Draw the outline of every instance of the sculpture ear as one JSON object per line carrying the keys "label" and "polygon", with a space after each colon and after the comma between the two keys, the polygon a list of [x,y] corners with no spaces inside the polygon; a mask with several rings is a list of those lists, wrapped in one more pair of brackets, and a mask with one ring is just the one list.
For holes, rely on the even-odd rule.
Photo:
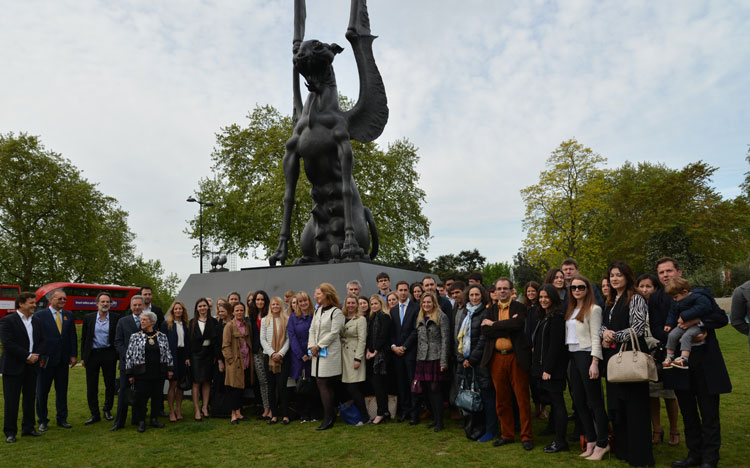
{"label": "sculpture ear", "polygon": [[329,47],[331,51],[332,51],[334,55],[341,53],[344,49],[342,47],[335,43],[332,43]]}

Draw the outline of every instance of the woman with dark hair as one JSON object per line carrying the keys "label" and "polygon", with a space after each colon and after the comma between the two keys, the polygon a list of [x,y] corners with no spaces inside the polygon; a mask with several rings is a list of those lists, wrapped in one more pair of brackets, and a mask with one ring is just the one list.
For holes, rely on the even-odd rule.
{"label": "woman with dark hair", "polygon": [[481,333],[481,322],[487,318],[487,306],[489,302],[488,292],[482,285],[472,284],[466,290],[465,314],[461,318],[461,323],[455,323],[458,331],[456,339],[456,354],[458,362],[457,377],[464,379],[467,386],[471,386],[472,380],[476,381],[483,404],[483,409],[485,421],[485,433],[477,440],[481,442],[489,442],[497,436],[498,430],[498,417],[496,411],[496,399],[494,388],[488,368],[480,366],[484,350],[486,337]]}
{"label": "woman with dark hair", "polygon": [[237,425],[242,420],[247,420],[241,413],[243,392],[247,385],[252,384],[252,368],[253,364],[250,325],[245,318],[245,307],[243,303],[238,302],[234,305],[232,317],[223,328],[222,353],[226,366],[226,373],[224,383],[227,389],[227,405],[231,411],[231,425]]}
{"label": "woman with dark hair", "polygon": [[187,310],[183,302],[179,301],[175,301],[168,311],[165,320],[162,324],[161,330],[166,336],[168,340],[170,351],[173,357],[174,365],[174,372],[172,377],[169,381],[169,387],[167,397],[169,412],[169,420],[172,422],[183,420],[181,411],[183,396],[183,391],[178,385],[180,381],[186,374],[187,368],[190,364],[190,358],[189,341],[187,337],[188,325]]}
{"label": "woman with dark hair", "polygon": [[[226,379],[225,370],[225,360],[222,352],[218,357],[213,376],[210,395],[211,399],[210,406],[213,417],[230,417],[232,410],[229,406],[231,397],[227,399],[227,392],[228,388],[225,384]],[[233,318],[233,306],[226,300],[217,300],[217,313],[218,335],[222,341],[220,346],[223,351],[223,332],[226,326]],[[243,302],[235,302],[235,304],[243,304],[243,313],[245,310]]]}
{"label": "woman with dark hair", "polygon": [[422,295],[423,295],[424,291],[424,290],[420,282],[415,282],[410,285],[410,289],[411,299],[412,300],[418,303],[419,303]]}
{"label": "woman with dark hair", "polygon": [[[287,325],[287,333],[290,345],[290,351],[289,355],[290,365],[289,377],[296,380],[302,378],[311,379],[311,358],[307,352],[310,325],[315,311],[310,297],[305,291],[299,291],[293,300],[294,306]],[[298,395],[296,405],[302,423],[315,419],[313,412],[313,399],[318,397],[314,395]]]}
{"label": "woman with dark hair", "polygon": [[537,324],[533,337],[531,376],[538,381],[539,388],[548,396],[551,403],[551,418],[554,422],[555,440],[543,448],[545,453],[555,453],[569,450],[566,434],[567,424],[567,413],[564,400],[564,394],[567,363],[567,350],[565,346],[565,321],[561,298],[556,287],[551,284],[545,284],[539,292],[539,306],[544,315]]}
{"label": "woman with dark hair", "polygon": [[416,322],[417,346],[415,380],[420,381],[428,399],[433,417],[433,422],[427,426],[437,432],[444,429],[442,413],[443,413],[441,383],[449,379],[447,371],[451,340],[449,319],[439,306],[437,296],[432,292],[426,292],[421,296],[420,309]]}
{"label": "woman with dark hair", "polygon": [[[530,281],[523,287],[523,298],[522,303],[526,306],[527,314],[524,329],[528,342],[531,344],[536,326],[540,318],[539,314],[538,297],[540,286],[536,281]],[[536,379],[530,379],[531,396],[535,405],[535,417],[543,419],[547,419],[546,404],[548,403],[540,390]]]}
{"label": "woman with dark hair", "polygon": [[[624,383],[614,383],[607,381],[607,408],[609,417],[613,424],[614,437],[616,441],[615,454],[617,458],[626,461],[633,466],[654,466],[650,431],[649,391],[648,382]],[[611,287],[602,320],[601,333],[605,369],[609,359],[617,353],[622,343],[630,343],[632,330],[642,350],[646,349],[645,333],[648,326],[647,319],[648,307],[643,297],[635,291],[635,278],[631,268],[623,262],[614,262],[609,269],[609,282]]]}
{"label": "woman with dark hair", "polygon": [[341,311],[337,306],[341,302],[334,287],[328,283],[323,283],[315,289],[314,298],[319,307],[313,317],[309,332],[308,349],[312,358],[312,374],[316,381],[324,410],[324,418],[321,425],[315,430],[326,430],[333,427],[336,415],[335,398],[335,381],[342,373],[342,367],[340,333],[344,323],[344,317]]}
{"label": "woman with dark hair", "polygon": [[257,419],[271,420],[271,412],[269,399],[268,382],[263,351],[260,340],[261,319],[268,314],[270,302],[267,294],[264,290],[259,290],[254,293],[248,304],[247,316],[251,326],[251,340],[253,347],[254,368],[257,376],[256,390],[256,405],[257,403],[257,395],[260,394],[263,408],[263,412]]}
{"label": "woman with dark hair", "polygon": [[566,344],[568,348],[570,360],[569,377],[570,393],[576,408],[589,409],[578,412],[583,428],[583,433],[588,441],[585,451],[579,455],[591,460],[601,460],[605,454],[609,452],[607,415],[605,408],[599,372],[599,364],[603,357],[599,335],[602,319],[602,311],[596,300],[592,285],[586,277],[576,275],[572,278],[569,289],[571,296],[566,315]]}
{"label": "woman with dark hair", "polygon": [[567,291],[565,286],[565,282],[564,275],[561,269],[557,268],[553,268],[548,271],[546,275],[544,280],[544,284],[549,284],[553,285],[558,292],[562,303],[564,307],[567,306]]}
{"label": "woman with dark hair", "polygon": [[[216,364],[220,347],[217,321],[210,316],[208,300],[201,298],[196,302],[194,315],[189,324],[189,343],[191,354],[191,367],[193,375],[192,397],[195,408],[195,420],[200,422],[205,417],[209,417],[208,405],[210,400],[210,390],[213,367]],[[202,400],[202,407],[198,404]]]}
{"label": "woman with dark hair", "polygon": [[383,419],[390,416],[388,411],[387,376],[388,359],[389,355],[390,333],[392,321],[385,308],[385,302],[381,295],[376,293],[370,296],[369,314],[367,318],[366,361],[367,378],[372,386],[375,396],[377,405],[377,415],[371,422],[376,425],[381,423]]}
{"label": "woman with dark hair", "polygon": [[605,276],[601,279],[601,287],[602,295],[605,301],[605,303],[608,299],[611,289],[611,287],[609,283],[609,275]]}
{"label": "woman with dark hair", "polygon": [[[652,444],[658,444],[664,440],[664,432],[660,418],[660,411],[661,407],[660,398],[664,399],[666,409],[669,421],[670,435],[668,444],[672,446],[678,445],[680,440],[680,432],[678,428],[678,419],[679,411],[676,396],[673,390],[664,388],[663,380],[658,382],[649,382],[650,411],[652,426]],[[653,274],[641,274],[636,280],[636,288],[644,297],[649,307],[649,327],[654,339],[661,341],[666,344],[665,334],[663,332],[663,326],[666,322],[666,315],[661,312],[668,309],[664,307],[660,307],[655,304],[657,296],[653,294],[663,289],[662,285]]]}

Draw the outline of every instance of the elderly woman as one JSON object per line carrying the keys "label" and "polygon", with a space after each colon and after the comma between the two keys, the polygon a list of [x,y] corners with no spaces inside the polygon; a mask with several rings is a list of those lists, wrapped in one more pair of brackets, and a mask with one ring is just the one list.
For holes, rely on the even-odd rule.
{"label": "elderly woman", "polygon": [[172,423],[183,419],[181,409],[183,398],[183,389],[179,387],[180,381],[187,376],[187,368],[190,364],[189,340],[186,339],[188,327],[187,310],[183,302],[177,301],[172,304],[162,325],[161,330],[167,337],[169,344],[170,352],[174,361],[175,369],[173,377],[169,379],[169,386],[167,398],[169,410],[169,419]]}
{"label": "elderly woman", "polygon": [[288,415],[288,394],[286,385],[289,372],[289,366],[290,360],[286,358],[290,346],[287,334],[288,317],[284,308],[285,302],[279,297],[274,297],[270,302],[270,313],[261,321],[260,336],[261,345],[265,356],[265,362],[268,378],[269,401],[271,410],[271,419],[268,424],[277,424],[279,415],[283,418],[282,423],[286,425],[290,422]]}
{"label": "elderly woman", "polygon": [[253,367],[251,333],[251,326],[245,319],[245,307],[243,303],[239,302],[234,305],[233,312],[233,318],[223,327],[222,352],[225,364],[225,378],[224,383],[227,389],[227,405],[231,411],[231,425],[237,425],[242,420],[247,420],[241,413],[242,395],[246,386],[252,383],[253,375],[252,369]]}
{"label": "elderly woman", "polygon": [[161,399],[164,378],[173,378],[173,359],[169,347],[169,343],[166,335],[153,328],[157,321],[156,314],[149,311],[145,311],[140,314],[141,331],[132,335],[126,353],[125,369],[130,383],[134,385],[135,391],[134,419],[138,422],[138,432],[143,433],[146,428],[146,416],[147,400],[152,399],[152,410],[150,425],[157,428],[165,427],[157,420],[158,413],[154,411],[153,401]]}
{"label": "elderly woman", "polygon": [[328,283],[323,283],[315,290],[314,299],[320,305],[313,317],[309,332],[308,347],[309,352],[312,357],[312,374],[316,381],[324,410],[324,418],[321,425],[315,430],[326,430],[333,427],[336,415],[335,400],[335,379],[342,374],[341,344],[340,335],[344,322],[343,314],[337,306],[340,302],[338,295],[334,287]]}

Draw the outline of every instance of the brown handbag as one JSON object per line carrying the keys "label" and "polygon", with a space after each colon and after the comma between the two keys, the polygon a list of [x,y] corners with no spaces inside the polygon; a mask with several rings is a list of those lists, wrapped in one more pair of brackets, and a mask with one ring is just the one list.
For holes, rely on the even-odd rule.
{"label": "brown handbag", "polygon": [[630,341],[632,350],[626,351],[627,342],[622,343],[619,352],[611,357],[607,365],[607,381],[615,383],[627,383],[653,381],[658,381],[658,376],[655,362],[652,356],[641,351],[640,344],[633,329],[629,327]]}

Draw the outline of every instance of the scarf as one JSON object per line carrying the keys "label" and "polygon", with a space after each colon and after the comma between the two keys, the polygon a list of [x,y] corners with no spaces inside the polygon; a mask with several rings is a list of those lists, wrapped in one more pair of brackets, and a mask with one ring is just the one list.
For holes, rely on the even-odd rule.
{"label": "scarf", "polygon": [[245,322],[243,321],[234,320],[235,325],[240,333],[240,352],[242,360],[243,365],[243,369],[247,369],[249,367],[250,357],[250,350],[244,337],[247,336],[247,330]]}
{"label": "scarf", "polygon": [[[280,313],[278,318],[271,316],[270,318],[273,328],[273,334],[271,346],[275,354],[281,350],[286,339],[286,330],[288,318],[281,314]],[[269,369],[272,373],[276,374],[281,372],[282,362],[269,359]]]}
{"label": "scarf", "polygon": [[468,303],[466,307],[467,312],[466,316],[462,322],[457,338],[458,344],[457,351],[466,358],[470,355],[471,331],[471,322],[473,314],[478,310],[481,304],[475,306]]}

